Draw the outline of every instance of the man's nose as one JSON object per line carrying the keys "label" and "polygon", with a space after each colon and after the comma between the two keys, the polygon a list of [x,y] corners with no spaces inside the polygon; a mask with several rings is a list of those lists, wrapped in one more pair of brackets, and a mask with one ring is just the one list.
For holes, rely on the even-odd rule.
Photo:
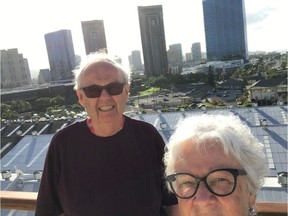
{"label": "man's nose", "polygon": [[105,90],[107,89],[102,89],[102,91],[99,97],[110,97],[110,94]]}

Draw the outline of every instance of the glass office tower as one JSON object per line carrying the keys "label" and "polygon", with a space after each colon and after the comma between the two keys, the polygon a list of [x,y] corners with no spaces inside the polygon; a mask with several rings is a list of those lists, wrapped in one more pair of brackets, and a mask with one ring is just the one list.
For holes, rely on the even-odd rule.
{"label": "glass office tower", "polygon": [[247,38],[246,27],[246,20],[244,0],[202,0],[203,6],[205,32],[207,57],[208,61],[219,60],[242,59],[247,60],[248,58]]}
{"label": "glass office tower", "polygon": [[58,30],[60,31],[53,32],[46,34],[45,35],[45,39],[48,56],[51,74],[51,77],[52,81],[68,80],[73,79],[73,74],[72,72],[76,65],[76,62],[74,48],[72,38],[71,30]]}

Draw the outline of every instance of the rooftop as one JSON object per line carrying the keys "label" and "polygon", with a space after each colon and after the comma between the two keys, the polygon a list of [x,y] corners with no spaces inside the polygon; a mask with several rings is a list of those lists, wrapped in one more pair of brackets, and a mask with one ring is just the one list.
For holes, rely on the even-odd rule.
{"label": "rooftop", "polygon": [[[257,197],[257,202],[261,203],[266,202],[274,204],[281,203],[287,206],[287,125],[287,106],[270,106],[268,107],[236,108],[220,110],[196,110],[177,112],[146,114],[136,114],[132,113],[126,114],[130,117],[150,123],[155,126],[160,133],[166,143],[174,131],[178,122],[187,117],[204,113],[233,113],[241,118],[250,127],[253,134],[264,144],[266,156],[266,161],[269,167],[269,173],[265,179],[265,183],[261,189]],[[8,122],[1,125],[1,171],[11,170],[11,178],[4,179],[0,176],[1,186],[1,191],[34,192],[38,193],[39,185],[39,170],[43,170],[44,161],[49,144],[55,132],[65,126],[80,119],[69,120],[34,122]],[[21,211],[8,209],[1,209],[1,215],[12,215],[12,211],[22,213],[21,215],[34,215],[34,211]],[[286,173],[286,178],[284,178],[284,184],[279,184],[279,173]]]}

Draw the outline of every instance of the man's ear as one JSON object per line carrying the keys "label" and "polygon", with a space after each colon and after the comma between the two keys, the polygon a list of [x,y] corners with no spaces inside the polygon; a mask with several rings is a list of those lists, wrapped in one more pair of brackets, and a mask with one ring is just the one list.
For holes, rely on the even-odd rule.
{"label": "man's ear", "polygon": [[83,94],[81,90],[79,89],[77,89],[76,92],[76,94],[78,98],[78,100],[81,106],[85,108],[85,104],[83,98]]}
{"label": "man's ear", "polygon": [[124,92],[127,97],[127,101],[128,99],[130,89],[130,85],[128,83],[126,87],[125,85]]}

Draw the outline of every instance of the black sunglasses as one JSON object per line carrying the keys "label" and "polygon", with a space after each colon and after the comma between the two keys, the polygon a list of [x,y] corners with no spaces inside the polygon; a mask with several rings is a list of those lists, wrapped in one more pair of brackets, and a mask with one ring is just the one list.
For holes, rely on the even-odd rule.
{"label": "black sunglasses", "polygon": [[123,88],[125,84],[125,83],[112,82],[104,86],[94,85],[93,85],[86,87],[82,88],[81,90],[85,93],[86,97],[91,98],[95,98],[100,97],[101,94],[104,89],[108,92],[109,95],[118,95],[122,93],[123,92]]}

